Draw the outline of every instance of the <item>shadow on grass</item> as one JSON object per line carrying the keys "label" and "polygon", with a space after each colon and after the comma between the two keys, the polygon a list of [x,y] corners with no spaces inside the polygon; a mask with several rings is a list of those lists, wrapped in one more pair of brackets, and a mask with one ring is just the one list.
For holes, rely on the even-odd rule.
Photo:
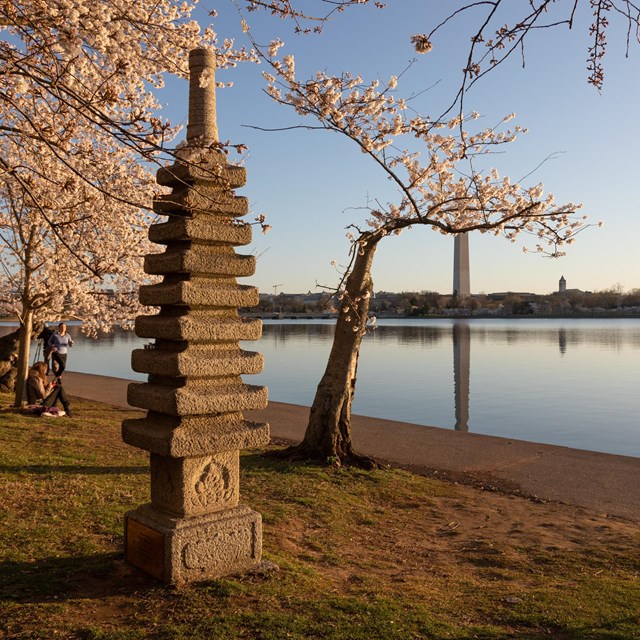
{"label": "shadow on grass", "polygon": [[250,470],[267,470],[280,473],[305,473],[305,470],[310,471],[326,470],[330,465],[311,460],[296,460],[290,461],[285,458],[276,456],[280,449],[270,449],[269,452],[243,453],[241,459],[241,467]]}
{"label": "shadow on grass", "polygon": [[159,585],[154,581],[126,563],[121,552],[102,554],[45,558],[32,562],[0,561],[0,601],[30,603],[61,601],[72,599],[98,599],[118,594],[124,595]]}
{"label": "shadow on grass", "polygon": [[42,475],[62,473],[78,475],[128,475],[149,474],[149,466],[107,466],[63,465],[0,465],[0,473],[6,473],[10,474],[19,473],[24,473],[38,475]]}

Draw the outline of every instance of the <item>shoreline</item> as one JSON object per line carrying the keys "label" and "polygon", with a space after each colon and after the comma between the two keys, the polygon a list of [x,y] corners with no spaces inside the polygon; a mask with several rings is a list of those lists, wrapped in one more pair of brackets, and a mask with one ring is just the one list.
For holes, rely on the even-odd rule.
{"label": "shoreline", "polygon": [[[371,313],[378,320],[471,320],[475,319],[490,320],[514,320],[551,319],[555,320],[572,319],[640,319],[640,313],[635,312],[589,313],[557,314],[526,314],[500,315],[488,313],[461,313],[418,315]],[[327,320],[336,321],[337,313],[333,314],[319,313],[315,314],[291,313],[287,312],[279,313],[254,313],[249,312],[238,314],[244,318],[271,320]],[[19,326],[19,319],[6,316],[0,316],[0,325]],[[71,319],[67,320],[44,321],[50,324],[54,324],[58,322],[74,325],[82,324],[81,320]],[[117,329],[121,325],[114,325]]]}
{"label": "shoreline", "polygon": [[[354,415],[352,419],[352,438],[356,450],[386,463],[415,473],[473,485],[489,490],[497,490],[537,500],[562,502],[612,516],[640,522],[640,483],[634,481],[640,474],[640,458],[584,450],[474,433],[468,433],[377,418]],[[133,380],[66,371],[65,384],[69,395],[134,410],[126,401],[127,385]],[[271,401],[266,409],[243,412],[247,419],[270,423],[272,440],[289,443],[299,442],[304,434],[309,407]]]}

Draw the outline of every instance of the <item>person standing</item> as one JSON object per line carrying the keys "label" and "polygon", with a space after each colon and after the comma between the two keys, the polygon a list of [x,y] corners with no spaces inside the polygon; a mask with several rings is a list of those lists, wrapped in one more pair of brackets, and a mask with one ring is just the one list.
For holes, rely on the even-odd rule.
{"label": "person standing", "polygon": [[49,339],[48,344],[51,349],[52,367],[56,378],[60,379],[66,367],[68,348],[73,346],[74,342],[70,336],[66,331],[66,323],[60,323],[57,330]]}
{"label": "person standing", "polygon": [[50,338],[54,333],[54,330],[45,324],[44,323],[42,331],[38,334],[37,339],[42,341],[43,353],[44,361],[47,365],[47,375],[51,370],[50,358],[51,354],[51,348],[48,343]]}

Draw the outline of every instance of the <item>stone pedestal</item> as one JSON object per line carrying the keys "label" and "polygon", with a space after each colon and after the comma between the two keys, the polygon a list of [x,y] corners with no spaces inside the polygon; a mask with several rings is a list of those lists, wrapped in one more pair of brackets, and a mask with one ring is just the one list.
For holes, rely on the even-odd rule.
{"label": "stone pedestal", "polygon": [[126,515],[125,544],[127,561],[157,580],[168,584],[181,585],[245,571],[254,567],[260,562],[261,554],[262,527],[260,515],[247,507],[243,506],[189,518],[172,517],[157,509],[152,504],[139,507]]}
{"label": "stone pedestal", "polygon": [[141,287],[139,295],[142,304],[159,307],[158,314],[136,318],[136,335],[155,341],[132,353],[132,369],[148,375],[148,382],[129,385],[128,403],[147,410],[147,417],[123,421],[123,441],[151,452],[151,502],[126,514],[125,547],[126,560],[160,581],[177,585],[243,571],[261,562],[261,516],[239,502],[239,450],[259,446],[269,443],[269,425],[245,421],[241,411],[266,407],[268,391],[263,387],[245,384],[240,376],[259,372],[263,365],[262,354],[242,350],[238,342],[260,338],[261,321],[240,318],[237,309],[258,304],[257,288],[237,284],[236,278],[254,274],[255,257],[236,254],[234,247],[251,242],[251,227],[238,219],[249,211],[247,200],[232,191],[245,184],[245,169],[228,164],[216,146],[214,55],[200,49],[190,54],[191,84],[187,146],[178,152],[176,163],[158,171],[157,182],[172,188],[172,193],[159,197],[154,204],[155,212],[169,217],[168,221],[150,226],[149,239],[166,247],[164,252],[145,257],[145,272],[163,276],[161,283]]}

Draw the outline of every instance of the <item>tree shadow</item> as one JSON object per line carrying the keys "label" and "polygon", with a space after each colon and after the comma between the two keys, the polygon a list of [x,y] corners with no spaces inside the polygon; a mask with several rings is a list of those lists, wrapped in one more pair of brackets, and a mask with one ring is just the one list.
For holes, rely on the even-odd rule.
{"label": "tree shadow", "polygon": [[300,468],[327,468],[326,464],[320,461],[307,459],[289,460],[286,456],[281,454],[287,449],[271,449],[266,452],[262,451],[251,453],[242,453],[241,460],[241,468],[248,470],[259,470],[263,471],[268,470],[280,473],[298,473]]}
{"label": "tree shadow", "polygon": [[115,595],[129,595],[141,590],[145,590],[159,586],[157,582],[129,565],[124,560],[122,552],[78,556],[58,557],[45,558],[31,562],[5,561],[0,563],[0,602],[40,603],[47,602],[59,602],[71,599],[99,599]]}
{"label": "tree shadow", "polygon": [[69,465],[35,465],[0,465],[0,473],[24,473],[38,475],[58,474],[56,473],[79,475],[128,475],[149,474],[149,466],[103,466]]}

